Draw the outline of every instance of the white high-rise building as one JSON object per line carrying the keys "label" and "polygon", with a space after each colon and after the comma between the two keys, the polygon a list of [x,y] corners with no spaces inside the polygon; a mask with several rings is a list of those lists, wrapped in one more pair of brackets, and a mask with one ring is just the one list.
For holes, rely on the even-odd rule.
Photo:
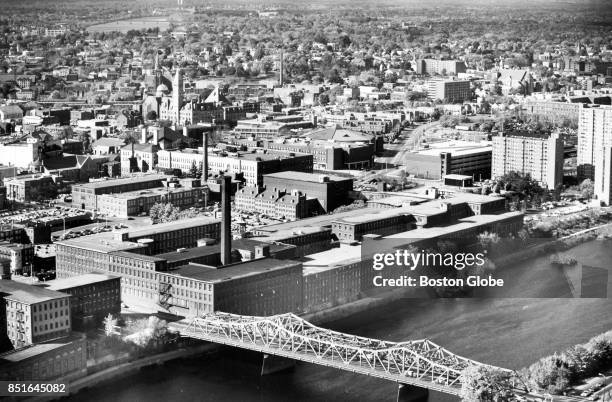
{"label": "white high-rise building", "polygon": [[513,171],[523,174],[528,174],[541,185],[552,190],[563,181],[563,141],[556,133],[549,136],[537,135],[500,135],[493,137],[492,164],[492,177],[496,178]]}
{"label": "white high-rise building", "polygon": [[577,163],[578,177],[594,179],[597,153],[603,151],[604,148],[612,146],[612,106],[605,106],[596,106],[584,107],[580,109],[578,128]]}
{"label": "white high-rise building", "polygon": [[595,153],[595,171],[594,190],[594,194],[599,202],[604,205],[608,206],[612,205],[612,146],[606,146],[608,147],[598,148]]}

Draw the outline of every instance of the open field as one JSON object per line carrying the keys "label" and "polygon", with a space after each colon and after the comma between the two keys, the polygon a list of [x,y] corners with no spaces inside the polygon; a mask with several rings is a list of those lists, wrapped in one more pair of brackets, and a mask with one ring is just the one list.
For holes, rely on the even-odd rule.
{"label": "open field", "polygon": [[159,27],[160,32],[166,30],[170,27],[170,23],[167,17],[161,16],[159,17],[146,17],[114,21],[106,23],[93,25],[87,28],[87,32],[118,32],[125,33],[131,30],[140,30]]}

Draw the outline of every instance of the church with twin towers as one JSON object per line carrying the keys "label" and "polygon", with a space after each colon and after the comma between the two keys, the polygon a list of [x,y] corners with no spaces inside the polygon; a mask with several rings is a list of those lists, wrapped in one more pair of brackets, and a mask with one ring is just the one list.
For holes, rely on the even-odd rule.
{"label": "church with twin towers", "polygon": [[143,103],[143,116],[153,110],[159,121],[168,121],[176,127],[194,125],[199,123],[222,124],[235,124],[238,120],[246,118],[246,114],[242,106],[233,105],[220,91],[219,87],[215,86],[212,91],[206,90],[199,92],[185,93],[183,72],[180,67],[175,70],[171,83],[171,90],[168,86],[168,80],[163,74],[159,62],[159,57],[157,55],[152,73],[155,84],[155,93],[146,97]]}

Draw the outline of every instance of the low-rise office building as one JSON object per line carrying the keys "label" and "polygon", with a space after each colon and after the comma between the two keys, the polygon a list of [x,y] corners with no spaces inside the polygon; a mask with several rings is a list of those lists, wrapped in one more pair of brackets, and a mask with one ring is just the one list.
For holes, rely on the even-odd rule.
{"label": "low-rise office building", "polygon": [[68,336],[71,331],[70,302],[70,295],[63,293],[21,283],[9,280],[1,280],[0,285],[0,292],[4,294],[3,299],[4,308],[6,312],[6,327],[7,335],[14,348],[19,348],[29,345]]}
{"label": "low-rise office building", "polygon": [[413,69],[415,70],[417,74],[427,74],[432,75],[436,74],[445,75],[464,73],[466,72],[466,66],[465,62],[457,60],[424,59],[415,60]]}
{"label": "low-rise office building", "polygon": [[117,316],[121,310],[121,278],[118,276],[92,273],[61,279],[57,279],[45,282],[42,286],[47,289],[69,294],[71,298],[70,304],[72,321],[75,329],[82,327],[99,324],[103,318],[110,314]]}
{"label": "low-rise office building", "polygon": [[408,153],[405,159],[405,170],[407,174],[417,177],[438,180],[449,174],[458,174],[471,176],[476,180],[483,180],[491,178],[492,154],[492,147],[490,143],[480,143],[464,141],[447,141],[445,142],[428,144],[427,148],[422,149]]}
{"label": "low-rise office building", "polygon": [[11,351],[0,355],[0,379],[6,381],[48,381],[60,378],[67,381],[85,376],[87,372],[87,351],[85,334],[74,333],[70,336],[55,340],[37,344]]}
{"label": "low-rise office building", "polygon": [[16,177],[3,180],[6,188],[6,198],[13,201],[22,202],[37,201],[44,198],[52,198],[55,194],[47,190],[55,184],[51,176],[32,176],[23,178]]}
{"label": "low-rise office building", "polygon": [[24,244],[4,242],[0,242],[0,257],[5,257],[11,261],[10,268],[11,274],[21,274],[25,272],[31,274],[34,257],[34,248],[32,244]]}
{"label": "low-rise office building", "polygon": [[458,80],[431,80],[427,82],[427,98],[434,100],[444,100],[450,102],[461,102],[472,99],[472,92],[470,86],[470,81]]}
{"label": "low-rise office building", "polygon": [[204,187],[184,188],[186,187],[160,187],[156,188],[113,194],[104,194],[98,196],[97,206],[100,213],[111,216],[120,217],[126,217],[139,215],[144,213],[148,214],[152,206],[157,203],[170,203],[175,206],[181,208],[188,208],[200,202],[204,204],[209,197],[208,188]]}
{"label": "low-rise office building", "polygon": [[143,176],[97,181],[73,186],[72,191],[73,205],[80,208],[93,210],[98,208],[97,201],[97,195],[106,194],[120,193],[161,187],[163,182],[167,179],[167,176],[161,175],[144,175]]}

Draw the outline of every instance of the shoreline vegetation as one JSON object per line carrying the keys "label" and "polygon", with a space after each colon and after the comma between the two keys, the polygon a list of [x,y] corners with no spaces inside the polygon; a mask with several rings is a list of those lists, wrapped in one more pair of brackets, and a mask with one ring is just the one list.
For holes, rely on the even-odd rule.
{"label": "shoreline vegetation", "polygon": [[612,368],[612,330],[591,338],[585,343],[576,345],[565,350],[542,358],[520,372],[523,379],[531,388],[541,392],[546,392],[556,395],[561,395],[571,387],[578,384],[582,381]]}
{"label": "shoreline vegetation", "polygon": [[470,366],[462,371],[463,387],[461,393],[462,400],[471,402],[492,400],[499,401],[510,401],[515,388],[524,388],[525,393],[536,394],[564,395],[574,386],[585,380],[595,376],[612,368],[612,330],[591,338],[585,343],[576,345],[558,353],[543,357],[527,367],[513,372],[488,367]]}
{"label": "shoreline vegetation", "polygon": [[[575,215],[549,218],[539,222],[530,222],[516,237],[506,238],[501,238],[495,234],[485,233],[479,236],[479,242],[488,252],[490,260],[494,263],[495,267],[501,268],[549,253],[560,253],[587,241],[600,237],[607,237],[612,236],[612,211],[603,210],[587,210]],[[550,261],[555,264],[555,259]]]}

